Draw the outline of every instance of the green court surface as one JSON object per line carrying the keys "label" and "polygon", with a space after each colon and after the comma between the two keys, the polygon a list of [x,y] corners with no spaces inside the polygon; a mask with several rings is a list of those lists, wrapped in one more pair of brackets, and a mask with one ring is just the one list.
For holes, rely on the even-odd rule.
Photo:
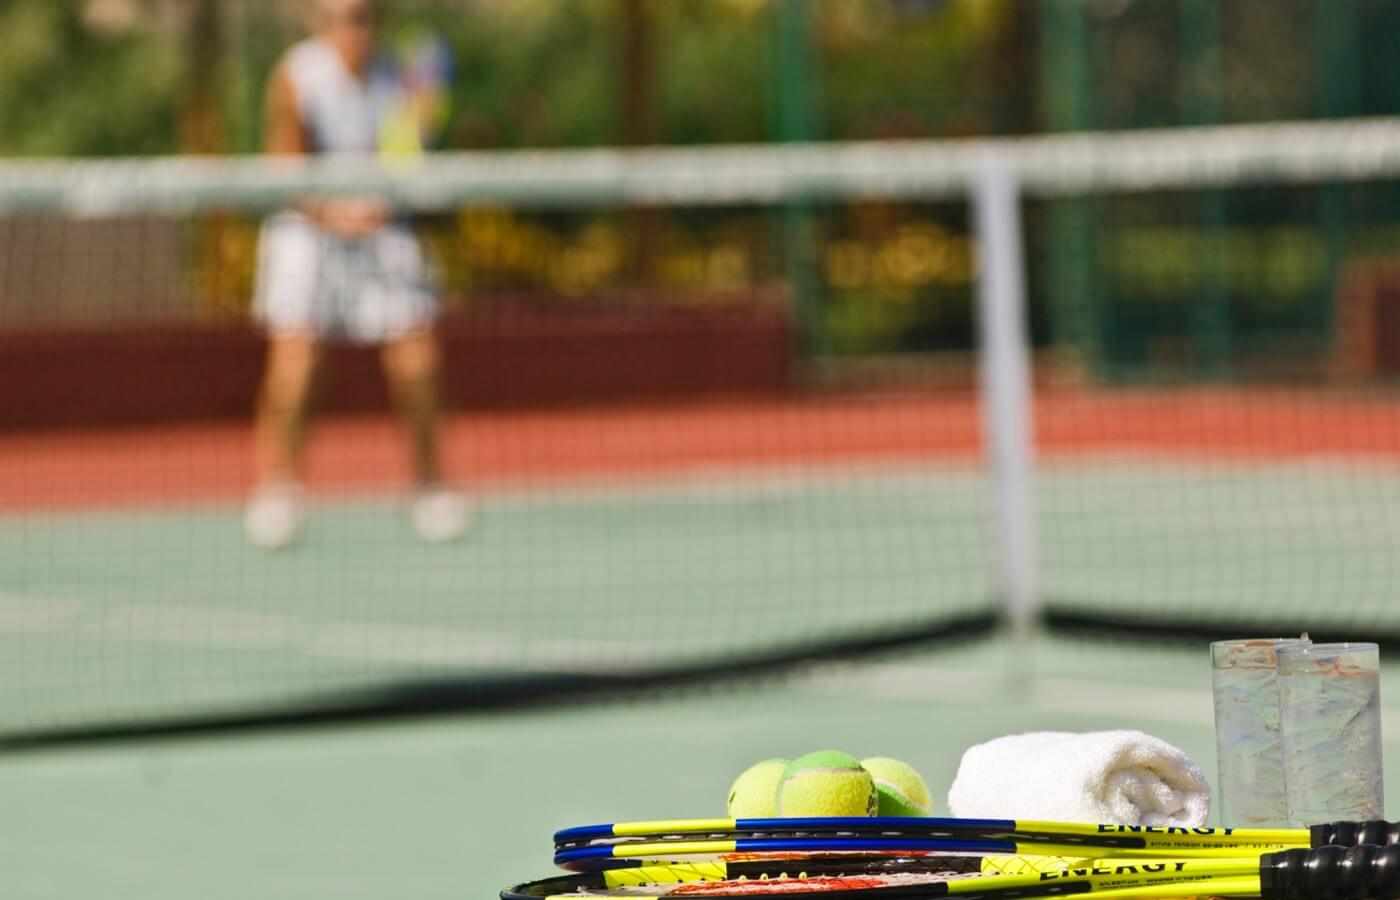
{"label": "green court surface", "polygon": [[783,473],[519,494],[484,498],[479,525],[466,542],[427,547],[415,539],[399,511],[382,501],[340,502],[315,509],[305,545],[272,556],[243,545],[236,509],[58,515],[0,520],[0,730],[115,716],[163,714],[240,703],[278,702],[308,691],[448,672],[526,668],[547,671],[613,669],[825,636],[851,626],[891,624],[988,604],[988,569],[982,550],[980,481],[967,472],[930,470],[867,475]]}
{"label": "green court surface", "polygon": [[[0,730],[11,732],[107,719],[205,712],[298,701],[319,691],[412,677],[512,670],[606,670],[826,636],[857,625],[902,623],[993,603],[988,481],[971,468],[806,468],[491,494],[482,498],[482,522],[467,542],[440,548],[416,543],[398,511],[381,499],[322,501],[305,545],[272,557],[244,547],[233,507],[35,514],[0,518]],[[1214,772],[1206,647],[1185,651],[1040,638],[1032,652],[1000,642],[810,670],[790,680],[598,705],[398,724],[0,755],[0,897],[183,900],[187,898],[488,898],[506,882],[547,874],[550,830],[596,820],[719,814],[730,778],[752,760],[827,747],[904,757],[920,765],[941,797],[966,745],[1006,733],[1036,729],[1140,728],[1178,744]],[[1103,458],[1048,462],[1037,485],[1045,593],[1111,609],[1207,614],[1216,607],[1283,616],[1324,607],[1327,620],[1366,637],[1366,624],[1400,620],[1390,601],[1400,570],[1388,540],[1400,523],[1400,470],[1356,461],[1226,464]],[[1385,696],[1400,697],[1395,670],[1386,671]]]}
{"label": "green court surface", "polygon": [[[102,897],[111,900],[216,900],[488,898],[505,882],[548,874],[549,833],[559,826],[602,820],[720,814],[730,778],[757,758],[828,747],[900,756],[920,765],[940,799],[966,745],[1001,734],[1032,729],[1140,728],[1180,745],[1214,777],[1208,665],[1205,650],[1167,653],[1108,645],[1092,648],[1046,641],[1036,653],[1042,675],[1027,689],[1009,689],[1001,677],[1009,647],[998,644],[891,660],[876,666],[832,667],[784,684],[573,710],[459,719],[415,726],[388,726],[92,749],[0,758],[0,793],[7,809],[0,858],[7,899]],[[1400,679],[1387,670],[1382,693],[1400,697]],[[1386,709],[1390,723],[1400,723],[1400,709]],[[1394,766],[1386,790],[1400,790]],[[1394,731],[1385,746],[1397,750]]]}
{"label": "green court surface", "polygon": [[[305,545],[269,556],[242,544],[236,508],[61,513],[0,518],[0,731],[284,701],[315,691],[463,671],[617,669],[838,635],[850,627],[898,625],[994,603],[990,488],[981,472],[960,468],[842,469],[708,475],[487,496],[471,539],[448,547],[416,543],[398,510],[381,500],[326,502],[316,509]],[[1400,623],[1400,609],[1390,602],[1400,569],[1390,540],[1400,527],[1400,469],[1352,461],[1226,464],[1081,459],[1046,465],[1037,483],[1043,590],[1049,598],[1126,613],[1297,619],[1319,613],[1337,630]]]}

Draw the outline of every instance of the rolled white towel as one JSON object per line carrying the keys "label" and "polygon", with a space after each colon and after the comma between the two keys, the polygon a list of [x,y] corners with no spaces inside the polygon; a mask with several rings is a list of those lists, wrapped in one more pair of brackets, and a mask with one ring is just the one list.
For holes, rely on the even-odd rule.
{"label": "rolled white towel", "polygon": [[1179,749],[1149,734],[1126,730],[1084,733],[1038,732],[1002,737],[970,748],[964,755],[948,797],[949,810],[957,817],[1031,819],[1138,825],[1203,826],[1209,811],[1209,787],[1198,766]]}

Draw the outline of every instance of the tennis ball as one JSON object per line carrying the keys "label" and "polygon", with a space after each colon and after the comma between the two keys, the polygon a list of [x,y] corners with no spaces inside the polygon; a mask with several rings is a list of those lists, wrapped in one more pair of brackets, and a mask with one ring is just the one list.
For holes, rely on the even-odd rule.
{"label": "tennis ball", "polygon": [[739,775],[730,787],[727,804],[727,815],[732,818],[769,818],[776,815],[776,792],[788,760],[780,758],[772,758],[758,762]]}
{"label": "tennis ball", "polygon": [[877,794],[879,815],[912,817],[929,816],[932,807],[930,795],[926,784],[920,775],[912,766],[899,760],[885,757],[876,757],[863,760],[861,764],[872,776]]}
{"label": "tennis ball", "polygon": [[807,754],[791,761],[785,768],[777,790],[777,815],[785,817],[810,816],[873,816],[877,809],[877,798],[872,777],[855,758],[838,751],[820,751]]}

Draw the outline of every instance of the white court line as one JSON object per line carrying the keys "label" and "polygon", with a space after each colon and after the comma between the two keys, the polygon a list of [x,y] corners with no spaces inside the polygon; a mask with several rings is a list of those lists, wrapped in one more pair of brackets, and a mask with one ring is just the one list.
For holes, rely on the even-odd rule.
{"label": "white court line", "polygon": [[280,613],[254,612],[164,603],[122,603],[111,606],[74,600],[0,593],[0,635],[52,635],[133,647],[141,643],[162,643],[191,648],[289,652],[313,658],[374,662],[410,666],[454,666],[513,667],[555,672],[590,671],[616,671],[627,668],[637,653],[635,641],[532,637],[467,628],[359,622],[313,623]]}
{"label": "white court line", "polygon": [[[482,485],[482,496],[506,508],[532,509],[557,504],[601,503],[605,505],[633,505],[655,499],[715,500],[775,499],[794,495],[799,497],[852,486],[897,485],[911,480],[942,479],[958,485],[979,484],[986,480],[976,462],[925,460],[917,454],[904,454],[888,458],[852,461],[771,462],[742,465],[702,463],[676,470],[655,473],[610,475],[602,472],[577,478],[532,480],[527,476]],[[334,500],[382,501],[384,494],[336,494]]]}
{"label": "white court line", "polygon": [[1340,473],[1361,469],[1374,469],[1377,476],[1394,476],[1400,473],[1400,459],[1391,453],[1370,451],[1338,452],[1334,450],[1294,451],[1272,456],[1251,454],[1247,449],[1239,452],[1229,450],[1213,456],[1209,446],[1168,450],[1145,443],[1063,453],[1048,451],[1039,464],[1043,470],[1080,471],[1093,474],[1104,469],[1139,470],[1154,472],[1172,468],[1201,470],[1212,473],[1236,472],[1248,474],[1303,469],[1333,470]]}
{"label": "white court line", "polygon": [[[671,470],[637,474],[600,472],[574,476],[512,476],[464,486],[485,513],[588,504],[631,506],[657,500],[685,500],[691,502],[767,502],[812,496],[853,487],[902,488],[907,481],[937,480],[936,489],[980,489],[988,481],[977,460],[928,459],[915,452],[865,460],[770,461],[746,464],[702,463]],[[153,505],[122,504],[81,509],[48,508],[0,512],[0,523],[25,520],[119,519],[131,516],[204,515],[233,515],[235,500],[221,498],[158,503]],[[314,508],[333,508],[346,505],[383,505],[403,502],[403,492],[388,488],[338,488],[313,489],[307,502]]]}

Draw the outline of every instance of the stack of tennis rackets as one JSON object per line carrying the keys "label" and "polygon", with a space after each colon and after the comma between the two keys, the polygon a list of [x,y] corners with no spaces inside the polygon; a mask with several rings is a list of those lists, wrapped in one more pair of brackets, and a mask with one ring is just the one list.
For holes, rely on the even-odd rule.
{"label": "stack of tennis rackets", "polygon": [[570,873],[502,890],[501,900],[548,900],[582,896],[696,896],[709,898],[820,895],[821,900],[871,900],[949,897],[990,900],[1092,894],[1108,898],[1156,898],[1257,896],[1272,900],[1386,900],[1400,897],[1400,823],[1338,823],[1303,829],[1189,828],[950,818],[786,818],[778,819],[701,819],[602,824],[563,829],[554,835],[554,860]]}

